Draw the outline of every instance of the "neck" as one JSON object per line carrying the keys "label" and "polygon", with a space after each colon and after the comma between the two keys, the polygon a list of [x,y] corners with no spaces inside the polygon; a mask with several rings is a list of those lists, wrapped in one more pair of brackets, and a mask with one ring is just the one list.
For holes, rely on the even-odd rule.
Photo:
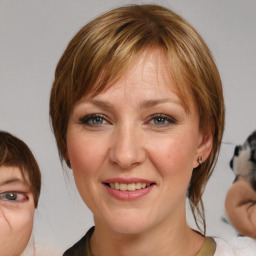
{"label": "neck", "polygon": [[170,218],[167,223],[166,221],[144,231],[136,234],[121,234],[112,230],[95,220],[95,230],[91,240],[91,247],[94,256],[112,255],[113,256],[126,256],[130,255],[139,256],[146,256],[150,255],[161,256],[185,256],[183,255],[192,256],[196,255],[202,246],[204,241],[203,237],[193,230],[187,225],[185,216],[180,217],[178,218]]}

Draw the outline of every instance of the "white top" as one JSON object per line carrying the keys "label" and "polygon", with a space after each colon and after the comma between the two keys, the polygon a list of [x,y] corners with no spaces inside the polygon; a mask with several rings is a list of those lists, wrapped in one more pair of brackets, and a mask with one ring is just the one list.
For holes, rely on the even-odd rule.
{"label": "white top", "polygon": [[248,237],[236,237],[234,238],[228,242],[225,241],[219,238],[214,238],[215,241],[217,246],[216,247],[216,251],[214,255],[215,256],[256,256],[256,240]]}

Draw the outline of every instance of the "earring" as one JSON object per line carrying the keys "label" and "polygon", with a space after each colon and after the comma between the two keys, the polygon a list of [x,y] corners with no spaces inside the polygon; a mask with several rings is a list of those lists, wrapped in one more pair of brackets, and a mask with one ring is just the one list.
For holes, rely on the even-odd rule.
{"label": "earring", "polygon": [[197,160],[200,166],[203,162],[203,159],[200,155]]}

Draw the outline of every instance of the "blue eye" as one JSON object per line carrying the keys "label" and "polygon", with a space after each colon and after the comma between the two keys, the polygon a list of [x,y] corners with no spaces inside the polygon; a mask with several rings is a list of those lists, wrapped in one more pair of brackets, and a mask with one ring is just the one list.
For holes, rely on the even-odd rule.
{"label": "blue eye", "polygon": [[154,124],[159,125],[167,124],[165,123],[167,122],[166,118],[160,117],[155,118],[153,119],[154,123]]}
{"label": "blue eye", "polygon": [[105,118],[104,117],[104,116],[97,114],[91,114],[93,115],[89,115],[84,117],[80,119],[80,123],[85,125],[92,126],[98,126],[103,125],[107,122]]}
{"label": "blue eye", "polygon": [[24,194],[16,192],[4,192],[0,194],[0,200],[9,201],[23,201],[27,198],[26,197]]}
{"label": "blue eye", "polygon": [[169,125],[177,123],[175,119],[163,114],[155,114],[157,115],[153,115],[150,120],[149,123],[154,125],[157,126],[164,126],[164,127]]}

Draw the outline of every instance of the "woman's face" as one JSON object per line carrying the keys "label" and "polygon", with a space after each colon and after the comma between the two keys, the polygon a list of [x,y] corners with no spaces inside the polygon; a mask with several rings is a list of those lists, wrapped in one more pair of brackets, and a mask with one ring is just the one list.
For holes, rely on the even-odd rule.
{"label": "woman's face", "polygon": [[174,85],[168,71],[166,58],[160,50],[153,50],[142,53],[122,77],[107,90],[94,97],[84,97],[75,104],[74,109],[70,116],[67,133],[67,158],[70,159],[76,184],[81,196],[93,213],[96,225],[102,225],[120,233],[136,233],[145,231],[161,223],[165,225],[179,219],[185,222],[185,199],[193,168],[198,166],[197,157],[201,156],[205,159],[211,146],[211,140],[207,141],[204,136],[200,133],[198,115],[192,102],[189,113],[186,112],[181,101],[175,91]]}
{"label": "woman's face", "polygon": [[0,256],[17,256],[21,254],[25,248],[29,240],[32,231],[34,212],[34,200],[33,195],[30,188],[24,179],[23,175],[18,167],[11,167],[1,166],[0,169]]}

